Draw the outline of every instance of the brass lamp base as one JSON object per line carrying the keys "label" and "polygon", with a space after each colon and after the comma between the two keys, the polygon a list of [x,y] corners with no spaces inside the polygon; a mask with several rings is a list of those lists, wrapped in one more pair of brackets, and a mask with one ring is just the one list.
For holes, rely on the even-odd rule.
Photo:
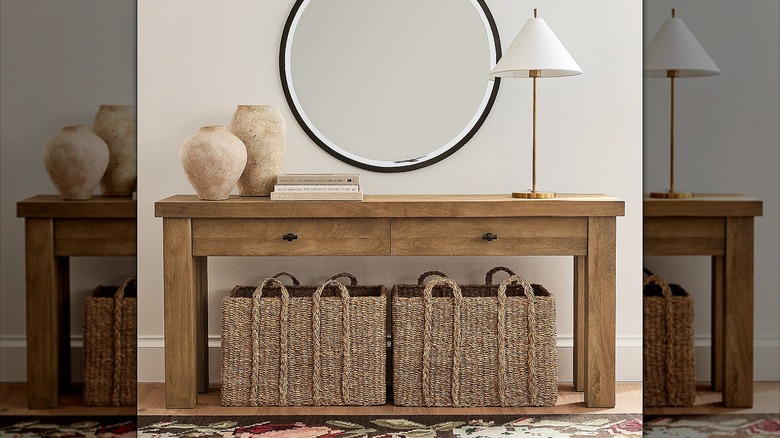
{"label": "brass lamp base", "polygon": [[691,198],[695,195],[691,192],[651,192],[650,195],[651,198]]}
{"label": "brass lamp base", "polygon": [[513,192],[512,195],[513,198],[537,199],[544,199],[555,198],[556,194],[553,192],[538,192],[534,191],[532,192]]}

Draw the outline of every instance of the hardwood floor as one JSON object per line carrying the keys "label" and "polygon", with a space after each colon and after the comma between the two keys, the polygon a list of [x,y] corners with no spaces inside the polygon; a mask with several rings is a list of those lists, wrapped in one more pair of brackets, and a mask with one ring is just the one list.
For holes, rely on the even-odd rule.
{"label": "hardwood floor", "polygon": [[559,387],[559,396],[557,406],[541,408],[503,408],[497,407],[475,408],[442,408],[402,407],[389,404],[381,406],[315,407],[222,407],[220,401],[219,385],[212,385],[207,393],[198,395],[198,403],[194,409],[164,409],[164,385],[160,383],[139,383],[139,415],[353,415],[430,415],[453,414],[567,414],[590,413],[641,413],[641,382],[617,382],[616,407],[612,409],[596,408],[587,408],[584,403],[584,393],[575,391],[571,382],[560,382]]}
{"label": "hardwood floor", "polygon": [[725,408],[722,403],[722,392],[713,392],[710,383],[697,383],[697,394],[693,407],[646,407],[643,411],[644,415],[722,415],[755,413],[780,414],[780,382],[754,382],[754,403],[751,409]]}
{"label": "hardwood floor", "polygon": [[[369,407],[282,407],[249,408],[221,407],[218,386],[214,385],[207,393],[199,395],[197,407],[190,410],[169,410],[164,408],[164,385],[160,383],[142,383],[138,384],[139,396],[138,415],[299,415],[373,415],[514,414],[636,413],[641,412],[641,382],[617,382],[616,408],[612,409],[597,409],[585,407],[583,393],[574,391],[570,382],[561,382],[559,386],[559,401],[555,407],[547,408],[412,408],[389,405]],[[754,383],[754,406],[750,409],[732,409],[723,407],[721,403],[721,393],[713,392],[706,383],[698,385],[695,406],[685,408],[644,408],[644,415],[722,415],[756,413],[780,414],[780,382]],[[49,410],[27,410],[26,405],[26,383],[0,383],[0,415],[135,415],[136,409],[132,407],[86,407],[81,405],[81,395],[77,392],[60,396],[60,407]]]}
{"label": "hardwood floor", "polygon": [[82,405],[82,392],[78,387],[70,392],[59,396],[59,406],[54,409],[27,409],[27,383],[11,383],[1,382],[0,387],[0,416],[32,415],[53,416],[68,416],[77,415],[81,416],[136,415],[136,408],[132,406],[126,407],[87,407]]}

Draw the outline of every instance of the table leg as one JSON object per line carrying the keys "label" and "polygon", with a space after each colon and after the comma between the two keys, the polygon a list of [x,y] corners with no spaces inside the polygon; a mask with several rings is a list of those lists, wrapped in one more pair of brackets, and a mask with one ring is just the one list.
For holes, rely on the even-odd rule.
{"label": "table leg", "polygon": [[167,408],[193,408],[197,401],[198,373],[198,340],[197,329],[203,324],[198,322],[200,312],[199,308],[200,294],[198,285],[200,276],[197,268],[199,264],[192,254],[192,239],[191,220],[187,218],[163,218],[164,308],[165,358],[165,396]]}
{"label": "table leg", "polygon": [[615,326],[616,298],[616,217],[590,217],[588,227],[588,252],[585,264],[585,291],[584,295],[585,309],[585,358],[586,375],[585,402],[588,407],[602,407],[611,408],[615,406],[615,350],[616,330]]}
{"label": "table leg", "polygon": [[712,387],[714,391],[723,391],[724,347],[724,284],[725,280],[724,271],[724,257],[720,256],[712,256],[712,298],[711,335],[711,371]]}
{"label": "table leg", "polygon": [[587,384],[586,380],[585,357],[585,336],[586,332],[585,323],[585,305],[584,296],[585,292],[586,260],[585,256],[574,256],[574,304],[573,319],[574,323],[573,330],[574,334],[573,338],[573,376],[575,391],[584,391]]}
{"label": "table leg", "polygon": [[50,219],[29,218],[25,220],[26,303],[27,371],[28,408],[57,408],[59,386],[70,382],[70,358],[69,329],[63,326],[63,308],[68,299],[67,294],[67,258],[57,258],[54,254],[54,221]]}
{"label": "table leg", "polygon": [[726,407],[751,408],[753,403],[753,238],[754,230],[752,217],[728,217],[726,223],[726,247],[724,267],[725,275],[724,298],[724,342],[723,399]]}

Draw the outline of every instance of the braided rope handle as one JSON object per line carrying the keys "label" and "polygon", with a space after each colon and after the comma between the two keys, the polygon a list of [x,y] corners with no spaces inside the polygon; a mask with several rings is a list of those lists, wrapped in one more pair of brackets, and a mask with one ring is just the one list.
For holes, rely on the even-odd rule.
{"label": "braided rope handle", "polygon": [[506,307],[506,291],[509,285],[513,283],[521,286],[527,299],[527,314],[529,347],[527,364],[529,373],[528,384],[531,405],[537,405],[536,376],[535,367],[536,345],[536,317],[535,302],[536,298],[532,287],[524,277],[515,274],[507,278],[501,282],[498,288],[498,326],[499,348],[499,367],[498,371],[499,391],[499,395],[502,406],[505,404],[505,396],[504,391],[506,379],[506,346],[505,329],[506,323],[505,319]]}
{"label": "braided rope handle", "polygon": [[424,280],[428,277],[433,276],[437,276],[447,278],[449,277],[444,273],[440,271],[434,270],[430,270],[432,271],[427,271],[422,274],[418,277],[417,285],[422,288],[424,284]]}
{"label": "braided rope handle", "polygon": [[[665,320],[665,338],[666,342],[665,361],[665,366],[667,370],[671,370],[674,366],[674,338],[673,333],[674,329],[673,312],[674,306],[673,301],[673,297],[670,286],[664,279],[657,275],[651,274],[646,277],[643,283],[644,286],[654,283],[661,287],[662,294],[665,302],[665,310],[664,314]],[[666,379],[666,388],[670,400],[676,400],[677,388],[670,379]]]}
{"label": "braided rope handle", "polygon": [[516,275],[515,272],[508,268],[503,266],[498,266],[486,272],[485,281],[485,286],[493,286],[493,277],[496,272],[502,271],[510,275],[508,276]]}
{"label": "braided rope handle", "polygon": [[124,315],[122,307],[122,301],[124,297],[126,288],[136,281],[135,277],[130,277],[125,280],[115,293],[113,299],[113,329],[114,355],[114,363],[112,377],[112,388],[111,401],[113,406],[120,406],[121,386],[121,374],[124,367],[125,359],[122,344],[122,331],[124,320]]}
{"label": "braided rope handle", "polygon": [[430,360],[432,337],[432,315],[433,311],[432,300],[432,291],[435,286],[441,284],[449,286],[453,293],[454,298],[453,309],[453,365],[451,387],[452,402],[454,406],[459,406],[461,347],[461,318],[462,296],[461,289],[454,280],[436,275],[427,282],[423,291],[423,295],[425,311],[424,316],[423,359],[422,380],[422,386],[423,398],[426,406],[432,406],[434,401],[429,398],[432,391],[430,379]]}
{"label": "braided rope handle", "polygon": [[353,275],[349,273],[345,272],[341,272],[329,278],[328,281],[331,280],[335,280],[341,278],[349,278],[350,280],[350,286],[357,286],[358,282],[357,278]]}
{"label": "braided rope handle", "polygon": [[283,283],[277,279],[273,278],[266,278],[254,291],[252,297],[252,366],[250,396],[250,402],[251,406],[258,406],[259,389],[260,385],[259,369],[260,367],[260,339],[259,335],[260,325],[260,308],[262,293],[267,283],[275,283],[280,287],[281,291],[280,332],[280,358],[279,389],[280,405],[287,405],[288,343],[289,292]]}
{"label": "braided rope handle", "polygon": [[[313,356],[313,372],[312,385],[314,404],[321,405],[321,387],[322,383],[320,342],[321,334],[320,306],[322,292],[328,285],[335,285],[341,291],[342,307],[342,323],[343,327],[342,342],[342,377],[341,381],[342,397],[342,401],[345,405],[349,404],[350,397],[349,388],[351,361],[350,329],[350,298],[348,289],[341,283],[334,278],[331,278],[317,288],[314,293],[312,299],[312,318]],[[353,279],[355,278],[349,274],[345,274]],[[338,274],[336,277],[342,276],[342,274]]]}
{"label": "braided rope handle", "polygon": [[292,282],[293,287],[294,286],[300,286],[300,282],[299,281],[296,277],[291,274],[287,272],[280,272],[275,275],[271,278],[277,279],[280,277],[285,276],[289,278]]}

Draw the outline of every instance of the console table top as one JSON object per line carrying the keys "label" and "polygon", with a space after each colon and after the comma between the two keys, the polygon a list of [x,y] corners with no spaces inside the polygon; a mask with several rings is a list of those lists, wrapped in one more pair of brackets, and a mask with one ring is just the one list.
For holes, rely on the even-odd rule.
{"label": "console table top", "polygon": [[652,198],[648,196],[644,196],[643,213],[644,217],[667,217],[671,216],[704,217],[729,217],[762,216],[762,210],[763,204],[761,200],[741,194],[701,194],[697,193],[691,198]]}
{"label": "console table top", "polygon": [[88,200],[64,200],[58,195],[37,195],[17,202],[17,217],[36,218],[136,218],[136,201],[130,197],[112,197],[94,196]]}
{"label": "console table top", "polygon": [[598,194],[558,194],[556,198],[535,200],[512,198],[510,194],[444,195],[365,195],[364,201],[272,201],[266,197],[245,197],[233,196],[223,201],[202,201],[195,195],[175,195],[155,203],[155,216],[167,218],[265,218],[274,217],[283,218],[306,217],[473,217],[558,216],[580,217],[587,216],[623,216],[625,212],[624,201],[610,196]]}

